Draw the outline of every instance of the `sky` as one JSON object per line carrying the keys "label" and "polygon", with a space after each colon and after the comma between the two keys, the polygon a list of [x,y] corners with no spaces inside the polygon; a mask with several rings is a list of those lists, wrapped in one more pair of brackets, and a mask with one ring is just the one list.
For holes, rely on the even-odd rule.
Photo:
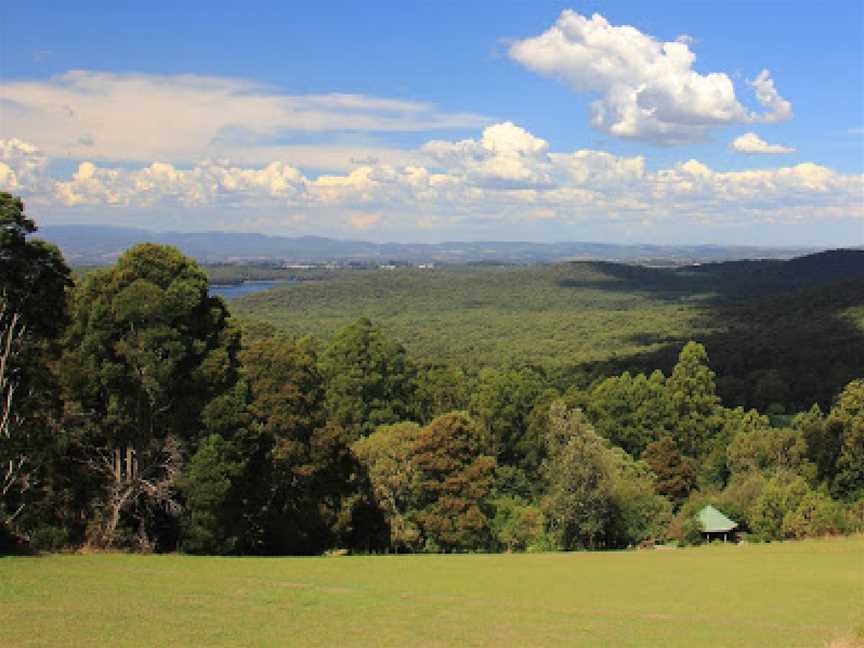
{"label": "sky", "polygon": [[28,214],[43,225],[83,223],[182,231],[237,231],[401,242],[470,240],[593,241],[626,243],[845,246],[864,244],[864,5],[860,2],[571,2],[515,1],[218,3],[40,2],[0,4],[0,190],[23,196]]}

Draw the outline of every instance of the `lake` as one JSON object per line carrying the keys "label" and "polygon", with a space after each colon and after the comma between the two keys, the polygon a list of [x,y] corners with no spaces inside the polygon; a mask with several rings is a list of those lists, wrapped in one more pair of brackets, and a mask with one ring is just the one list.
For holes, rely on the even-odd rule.
{"label": "lake", "polygon": [[230,300],[293,282],[289,280],[250,280],[238,284],[224,285],[211,285],[209,288],[209,294],[215,296],[219,296],[227,300]]}

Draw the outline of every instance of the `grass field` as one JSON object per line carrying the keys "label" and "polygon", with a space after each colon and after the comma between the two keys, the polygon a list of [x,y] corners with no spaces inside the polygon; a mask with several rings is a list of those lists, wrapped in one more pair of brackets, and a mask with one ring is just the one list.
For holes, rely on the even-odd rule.
{"label": "grass field", "polygon": [[0,558],[0,643],[4,646],[481,646],[854,646],[864,623],[864,537],[767,545],[717,546],[678,550],[607,553],[289,558],[229,558],[123,555],[62,555]]}

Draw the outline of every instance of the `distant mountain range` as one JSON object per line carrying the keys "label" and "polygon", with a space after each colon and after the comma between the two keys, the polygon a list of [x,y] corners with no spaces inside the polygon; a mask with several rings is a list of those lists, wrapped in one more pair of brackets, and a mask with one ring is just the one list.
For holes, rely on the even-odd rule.
{"label": "distant mountain range", "polygon": [[549,243],[477,241],[430,244],[412,243],[378,243],[348,240],[338,240],[314,236],[286,237],[247,233],[209,232],[198,233],[156,232],[140,229],[85,225],[42,226],[36,236],[58,244],[70,265],[109,265],[126,249],[138,243],[149,242],[172,245],[202,263],[276,262],[293,264],[316,263],[483,263],[541,263],[568,260],[600,260],[662,265],[674,265],[746,259],[785,259],[819,251],[821,248],[694,245],[638,245],[573,242]]}

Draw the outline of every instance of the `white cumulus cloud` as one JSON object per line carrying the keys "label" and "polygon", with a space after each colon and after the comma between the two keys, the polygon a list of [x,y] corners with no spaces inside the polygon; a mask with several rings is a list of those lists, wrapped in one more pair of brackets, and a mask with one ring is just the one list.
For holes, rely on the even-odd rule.
{"label": "white cumulus cloud", "polygon": [[370,161],[349,171],[311,177],[285,161],[275,160],[263,165],[237,165],[211,159],[184,166],[158,161],[135,167],[82,160],[74,171],[58,179],[47,174],[45,156],[38,148],[22,140],[0,141],[0,189],[22,194],[28,203],[36,199],[43,214],[100,214],[109,223],[126,213],[158,215],[167,212],[182,214],[186,226],[279,232],[286,228],[307,233],[373,231],[377,233],[410,232],[432,227],[457,235],[461,228],[483,226],[493,235],[509,226],[543,224],[687,227],[693,225],[748,225],[864,219],[864,175],[844,174],[811,162],[765,169],[717,170],[694,158],[653,170],[642,156],[627,157],[585,148],[566,153],[552,152],[547,141],[508,121],[485,128],[475,139],[430,141],[421,148],[432,161],[426,165]]}
{"label": "white cumulus cloud", "polygon": [[5,140],[0,139],[0,188],[5,188],[6,191],[37,191],[42,180],[47,160],[37,146],[16,138]]}
{"label": "white cumulus cloud", "polygon": [[664,144],[679,144],[703,139],[711,128],[728,124],[783,120],[792,117],[791,104],[780,96],[768,71],[764,69],[751,83],[757,99],[766,111],[758,114],[748,111],[738,100],[732,80],[725,72],[702,74],[693,69],[696,57],[690,48],[692,37],[680,37],[675,41],[663,42],[628,25],[615,26],[596,13],[589,18],[571,10],[564,10],[554,25],[540,35],[516,41],[509,48],[509,56],[530,70],[562,80],[576,91],[600,95],[592,104],[591,124],[596,128],[618,137],[646,140]]}
{"label": "white cumulus cloud", "polygon": [[487,127],[479,140],[464,140],[457,142],[434,140],[424,145],[423,151],[471,184],[479,186],[506,188],[528,188],[545,185],[550,182],[549,169],[548,143],[509,121]]}
{"label": "white cumulus cloud", "polygon": [[755,79],[748,81],[748,84],[754,89],[758,102],[768,110],[759,120],[769,123],[791,119],[792,115],[792,108],[791,103],[780,96],[770,75],[770,73],[767,69],[763,69]]}
{"label": "white cumulus cloud", "polygon": [[752,132],[748,132],[734,139],[730,145],[730,149],[736,152],[751,154],[787,154],[796,152],[796,148],[779,145],[773,145],[766,142],[756,134]]}

